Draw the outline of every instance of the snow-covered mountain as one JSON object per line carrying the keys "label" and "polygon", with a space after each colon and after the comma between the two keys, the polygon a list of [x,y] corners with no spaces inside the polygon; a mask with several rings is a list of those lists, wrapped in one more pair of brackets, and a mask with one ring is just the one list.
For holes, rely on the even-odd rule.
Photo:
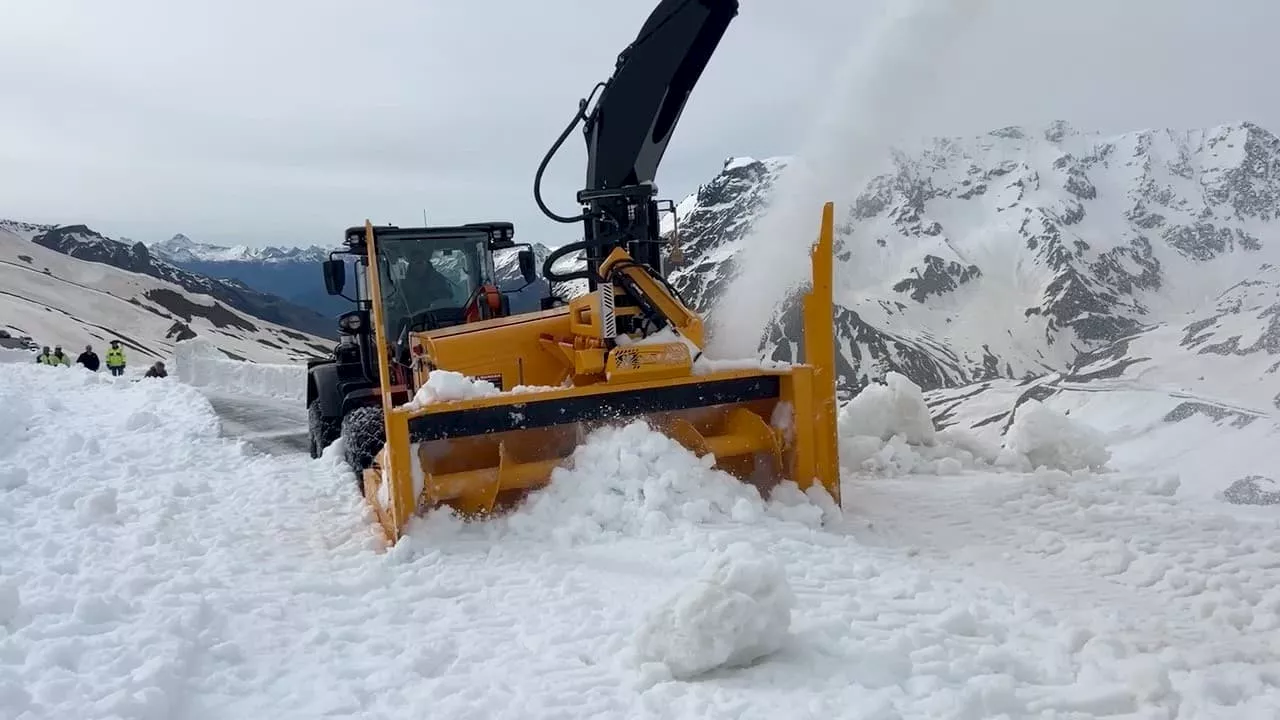
{"label": "snow-covered mountain", "polygon": [[143,242],[128,243],[108,237],[83,225],[41,225],[0,219],[0,230],[6,230],[37,245],[80,259],[106,264],[127,271],[145,274],[180,286],[188,292],[208,295],[231,307],[256,317],[313,335],[330,336],[334,334],[334,321],[308,307],[291,302],[278,294],[235,279],[212,276],[191,269],[179,267],[153,255]]}
{"label": "snow-covered mountain", "polygon": [[[262,319],[229,304],[215,293],[189,289],[186,284],[196,281],[190,273],[174,275],[173,279],[156,277],[155,272],[181,271],[150,259],[147,253],[83,230],[0,221],[0,327],[16,338],[29,337],[38,345],[61,345],[73,355],[88,343],[101,353],[110,339],[120,339],[133,365],[170,357],[176,342],[193,337],[205,338],[229,357],[260,362],[288,362],[321,355],[331,348],[332,341]],[[136,269],[120,267],[111,261],[134,260]]]}
{"label": "snow-covered mountain", "polygon": [[[815,224],[822,201],[837,202],[836,320],[843,389],[852,390],[894,369],[929,389],[1000,377],[1024,379],[1067,369],[1082,355],[1189,311],[1280,260],[1280,138],[1251,123],[1190,130],[1146,130],[1113,136],[1078,131],[1056,122],[1042,130],[1009,127],[976,137],[941,138],[911,150],[895,150],[867,187],[851,188],[845,197],[813,198]],[[733,273],[751,224],[768,208],[775,183],[788,170],[788,158],[763,160],[735,159],[680,207],[680,236],[688,264],[673,274],[673,282],[690,302],[705,312],[715,304]],[[794,358],[799,332],[792,306],[770,328],[762,348],[776,359]]]}
{"label": "snow-covered mountain", "polygon": [[1078,358],[1069,368],[1029,381],[998,379],[959,388],[939,389],[926,394],[938,427],[957,427],[994,443],[1009,427],[1015,410],[1027,402],[1040,402],[1106,433],[1119,469],[1145,473],[1171,473],[1194,479],[1206,497],[1238,504],[1280,505],[1280,485],[1275,469],[1276,438],[1280,435],[1280,282],[1280,266],[1267,266],[1252,278],[1241,281],[1195,311],[1125,336]]}
{"label": "snow-covered mountain", "polygon": [[246,245],[226,246],[195,242],[183,234],[177,234],[168,240],[151,244],[148,249],[154,254],[172,263],[202,262],[250,262],[273,263],[285,262],[318,263],[326,259],[330,249],[314,245],[305,248],[272,246],[262,247],[250,247]]}

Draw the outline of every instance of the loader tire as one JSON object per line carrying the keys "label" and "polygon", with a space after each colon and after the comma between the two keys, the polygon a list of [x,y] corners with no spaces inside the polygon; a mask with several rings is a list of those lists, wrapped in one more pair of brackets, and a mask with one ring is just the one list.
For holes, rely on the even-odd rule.
{"label": "loader tire", "polygon": [[354,409],[343,418],[341,425],[341,436],[344,441],[344,451],[345,459],[355,473],[356,486],[363,497],[364,492],[363,471],[372,465],[374,459],[385,443],[385,431],[382,410],[379,406],[362,406]]}
{"label": "loader tire", "polygon": [[318,401],[312,401],[308,406],[309,449],[311,458],[318,458],[328,446],[340,436],[340,424],[336,419],[324,417],[322,410]]}

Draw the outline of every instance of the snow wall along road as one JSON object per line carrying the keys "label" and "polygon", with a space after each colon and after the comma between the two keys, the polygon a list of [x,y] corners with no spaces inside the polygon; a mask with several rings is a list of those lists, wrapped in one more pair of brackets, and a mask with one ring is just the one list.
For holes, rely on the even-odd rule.
{"label": "snow wall along road", "polygon": [[306,366],[302,364],[276,364],[256,363],[231,359],[206,340],[196,338],[176,343],[173,374],[181,381],[192,386],[223,393],[239,395],[249,395],[303,403],[306,395]]}

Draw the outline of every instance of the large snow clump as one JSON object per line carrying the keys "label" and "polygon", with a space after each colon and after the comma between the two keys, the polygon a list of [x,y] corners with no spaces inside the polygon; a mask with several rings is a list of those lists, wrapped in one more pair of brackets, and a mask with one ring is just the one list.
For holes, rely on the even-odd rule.
{"label": "large snow clump", "polygon": [[654,680],[667,676],[679,679],[688,679],[717,668],[743,666],[775,652],[782,647],[788,635],[795,598],[787,580],[783,565],[774,557],[762,553],[747,543],[737,542],[710,558],[699,576],[691,584],[649,611],[634,636],[634,658],[649,679]]}

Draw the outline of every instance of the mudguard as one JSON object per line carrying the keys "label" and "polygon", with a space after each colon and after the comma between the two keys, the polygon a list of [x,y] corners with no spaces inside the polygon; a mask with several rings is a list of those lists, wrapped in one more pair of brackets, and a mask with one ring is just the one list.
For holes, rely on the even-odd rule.
{"label": "mudguard", "polygon": [[309,367],[306,396],[306,403],[308,408],[313,401],[319,401],[321,412],[324,417],[331,418],[340,418],[343,411],[343,394],[339,380],[337,363],[331,362],[321,363]]}

